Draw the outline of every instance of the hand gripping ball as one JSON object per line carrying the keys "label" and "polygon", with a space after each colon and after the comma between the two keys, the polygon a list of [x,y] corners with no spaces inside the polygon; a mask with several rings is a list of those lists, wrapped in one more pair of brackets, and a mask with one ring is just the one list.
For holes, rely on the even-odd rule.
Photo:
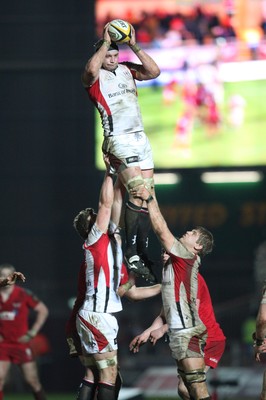
{"label": "hand gripping ball", "polygon": [[131,40],[131,25],[127,22],[123,20],[119,19],[111,20],[108,30],[111,40],[117,43],[125,43]]}

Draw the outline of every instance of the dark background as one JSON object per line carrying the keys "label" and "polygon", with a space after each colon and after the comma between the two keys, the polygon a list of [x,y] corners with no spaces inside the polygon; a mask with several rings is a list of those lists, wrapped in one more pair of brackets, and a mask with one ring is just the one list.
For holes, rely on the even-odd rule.
{"label": "dark background", "polygon": [[[1,7],[0,40],[1,145],[0,172],[1,195],[0,206],[0,263],[9,262],[28,277],[24,287],[31,288],[50,308],[50,316],[43,330],[51,343],[52,353],[40,360],[42,379],[47,390],[75,390],[82,375],[82,369],[77,360],[68,359],[64,333],[64,325],[69,314],[68,299],[76,294],[77,273],[83,257],[82,243],[72,227],[73,218],[80,209],[89,206],[97,208],[98,197],[103,173],[94,169],[94,109],[81,85],[80,76],[84,66],[92,51],[95,40],[94,1],[38,1],[28,0],[25,4],[20,1],[4,2]],[[157,196],[163,212],[171,230],[177,234],[194,225],[204,225],[215,234],[215,251],[203,261],[202,272],[208,283],[219,322],[222,326],[228,339],[228,348],[223,362],[230,364],[234,346],[242,341],[242,326],[247,317],[254,317],[258,303],[257,290],[254,279],[254,252],[258,245],[266,239],[265,225],[266,221],[265,180],[258,184],[237,184],[214,186],[204,185],[200,180],[201,170],[182,170],[182,182],[176,186],[157,186]],[[124,301],[125,311],[119,316],[120,326],[120,363],[128,384],[132,384],[137,372],[151,364],[172,364],[170,357],[162,358],[159,350],[149,349],[141,356],[131,356],[128,351],[128,341],[150,323],[160,310],[160,299],[156,298],[137,305]],[[155,260],[159,259],[160,246],[153,234],[151,240],[151,253]],[[156,271],[160,277],[160,265]],[[259,168],[265,174],[266,168]],[[166,346],[161,345],[166,353]]]}

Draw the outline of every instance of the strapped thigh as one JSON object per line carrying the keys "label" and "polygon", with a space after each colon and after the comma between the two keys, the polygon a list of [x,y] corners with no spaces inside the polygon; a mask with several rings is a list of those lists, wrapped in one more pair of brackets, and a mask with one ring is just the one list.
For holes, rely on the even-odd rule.
{"label": "strapped thigh", "polygon": [[100,360],[95,360],[96,362],[97,367],[99,370],[102,369],[114,366],[118,365],[117,364],[117,355],[114,356],[109,358],[108,358]]}

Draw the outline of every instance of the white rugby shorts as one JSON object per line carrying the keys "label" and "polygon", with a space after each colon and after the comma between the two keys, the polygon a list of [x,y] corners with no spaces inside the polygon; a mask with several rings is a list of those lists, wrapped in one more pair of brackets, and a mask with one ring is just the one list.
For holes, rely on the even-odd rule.
{"label": "white rugby shorts", "polygon": [[76,323],[78,333],[80,337],[83,355],[87,355],[99,353],[104,353],[114,351],[118,349],[117,342],[118,327],[118,323],[116,317],[111,314],[105,313],[100,313],[83,310],[80,310],[77,316]]}
{"label": "white rugby shorts", "polygon": [[127,167],[134,167],[139,166],[143,170],[149,169],[153,169],[154,165],[152,153],[152,149],[148,138],[144,132],[140,130],[140,132],[105,137],[102,148],[103,152],[110,153],[123,163]]}
{"label": "white rugby shorts", "polygon": [[178,361],[187,358],[203,358],[204,354],[204,347],[206,343],[207,335],[206,328],[204,324],[200,324],[194,327],[181,329],[169,329],[168,333],[169,339],[169,346],[171,350],[172,357]]}

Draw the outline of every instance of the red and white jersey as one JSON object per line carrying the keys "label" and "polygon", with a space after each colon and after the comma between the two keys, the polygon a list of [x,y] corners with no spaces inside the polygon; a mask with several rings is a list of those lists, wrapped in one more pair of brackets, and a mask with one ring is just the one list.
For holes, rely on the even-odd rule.
{"label": "red and white jersey", "polygon": [[117,292],[119,285],[127,282],[128,276],[126,268],[122,262],[122,250],[120,245],[118,245],[114,238],[100,231],[95,223],[94,224],[83,246],[85,250],[85,258],[87,267],[85,271],[86,290],[85,299],[81,308],[81,310],[106,313],[114,313],[122,310],[122,306],[121,299]]}
{"label": "red and white jersey", "polygon": [[9,298],[4,302],[0,293],[0,335],[3,339],[4,342],[12,343],[16,343],[18,338],[26,334],[29,328],[28,323],[29,311],[35,308],[40,301],[33,293],[25,289],[15,285],[14,286]]}
{"label": "red and white jersey", "polygon": [[133,64],[123,63],[119,64],[116,70],[112,72],[101,68],[99,72],[99,79],[90,87],[85,88],[90,98],[95,105],[99,112],[101,117],[102,125],[104,132],[104,136],[109,136],[125,134],[136,132],[144,130],[140,109],[137,97],[137,90],[134,78],[134,70]]}
{"label": "red and white jersey", "polygon": [[207,342],[212,341],[221,341],[225,339],[225,337],[221,328],[216,319],[213,308],[211,297],[206,283],[203,277],[198,273],[198,288],[199,310],[199,316],[201,320],[207,328],[208,335]]}
{"label": "red and white jersey", "polygon": [[200,263],[200,258],[186,249],[179,240],[176,239],[170,253],[170,258],[163,268],[162,281],[162,297],[163,305],[166,321],[170,329],[182,329],[194,327],[202,323],[199,317],[197,307],[197,301],[198,281],[197,276]]}

